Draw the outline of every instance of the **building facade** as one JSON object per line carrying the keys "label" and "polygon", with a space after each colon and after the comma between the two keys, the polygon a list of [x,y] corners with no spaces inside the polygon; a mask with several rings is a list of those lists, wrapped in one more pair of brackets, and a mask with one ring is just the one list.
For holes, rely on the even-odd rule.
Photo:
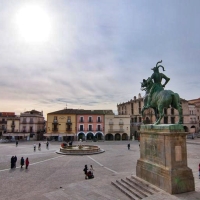
{"label": "building facade", "polygon": [[78,140],[82,139],[83,140],[94,140],[94,138],[98,140],[104,140],[104,114],[102,110],[79,110],[79,112],[77,114],[77,134]]}
{"label": "building facade", "polygon": [[47,123],[46,132],[45,136],[49,139],[54,139],[60,141],[72,141],[76,139],[76,110],[72,109],[63,109],[65,110],[61,110],[50,113],[47,114]]}
{"label": "building facade", "polygon": [[107,114],[106,116],[105,114],[105,140],[129,140],[130,138],[130,115],[111,115]]}
{"label": "building facade", "polygon": [[45,121],[43,116],[43,112],[41,112],[34,110],[30,110],[32,111],[27,111],[23,113],[20,114],[20,132],[25,134],[25,135],[27,138],[27,140],[31,139],[32,140],[41,140],[43,139],[43,135],[45,127]]}
{"label": "building facade", "polygon": [[73,109],[66,109],[68,108],[50,113],[47,114],[47,132],[45,135],[48,139],[52,140],[53,139],[60,141],[68,141],[81,140],[79,139],[86,140],[104,140],[105,138],[105,133],[104,129],[105,125],[105,114],[110,114],[114,115],[113,111],[111,110],[95,110]]}
{"label": "building facade", "polygon": [[[145,110],[144,115],[142,118],[141,111],[144,105],[143,99],[139,93],[138,98],[137,99],[135,95],[134,98],[126,102],[121,103],[117,104],[118,114],[121,115],[130,115],[130,120],[131,128],[130,126],[131,131],[131,135],[137,139],[141,124],[153,124],[156,120],[155,115],[153,109],[149,109]],[[196,123],[196,121],[192,121],[191,118],[190,110],[195,108],[190,106],[189,107],[189,102],[187,100],[181,99],[181,101],[183,112],[183,125],[186,132],[192,133],[194,130],[194,123]],[[177,123],[179,119],[179,115],[177,110],[173,108],[164,108],[164,116],[162,120],[161,119],[161,124],[172,124]],[[196,132],[199,128],[195,126],[195,130]],[[193,115],[193,119],[195,118]],[[197,118],[198,120],[198,115]]]}
{"label": "building facade", "polygon": [[2,135],[5,134],[7,131],[7,119],[10,117],[14,117],[15,116],[15,112],[0,112],[0,136],[4,136]]}

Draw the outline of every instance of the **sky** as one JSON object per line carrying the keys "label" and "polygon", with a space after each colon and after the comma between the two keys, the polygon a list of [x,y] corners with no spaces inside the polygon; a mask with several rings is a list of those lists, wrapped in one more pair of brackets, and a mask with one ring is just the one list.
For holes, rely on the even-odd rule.
{"label": "sky", "polygon": [[200,14],[199,10],[200,0],[133,0],[53,0],[38,0],[31,1],[1,0],[0,7],[0,112],[15,112],[16,114],[33,109],[44,112],[45,119],[47,113],[67,108],[82,109],[111,109],[116,112],[117,104],[128,101],[140,93],[144,96],[144,92],[140,90],[142,80],[152,76],[152,69],[160,59],[165,69],[164,74],[171,79],[165,88],[178,93],[181,98],[188,100],[200,97],[200,28],[199,24]]}

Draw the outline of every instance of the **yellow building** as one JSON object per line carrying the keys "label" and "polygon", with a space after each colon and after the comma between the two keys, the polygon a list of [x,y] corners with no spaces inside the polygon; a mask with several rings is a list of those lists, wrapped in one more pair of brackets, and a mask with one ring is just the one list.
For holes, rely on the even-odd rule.
{"label": "yellow building", "polygon": [[77,130],[76,123],[76,114],[77,110],[73,109],[65,109],[61,110],[50,113],[47,114],[47,119],[46,134],[43,135],[50,139],[54,139],[60,141],[64,140],[65,141],[72,141],[76,139],[76,134]]}

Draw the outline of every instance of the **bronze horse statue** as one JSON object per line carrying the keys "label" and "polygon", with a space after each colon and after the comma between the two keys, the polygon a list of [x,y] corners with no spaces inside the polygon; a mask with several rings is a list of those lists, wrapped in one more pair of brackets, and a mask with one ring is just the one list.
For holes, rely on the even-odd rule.
{"label": "bronze horse statue", "polygon": [[144,111],[149,108],[155,109],[154,110],[156,118],[156,122],[153,124],[156,125],[160,124],[160,122],[164,115],[164,108],[169,108],[170,106],[178,110],[179,115],[179,119],[178,124],[182,124],[183,123],[182,110],[182,106],[181,106],[179,94],[172,92],[174,91],[168,90],[164,90],[162,86],[159,87],[153,92],[152,97],[150,104],[150,106],[147,106],[148,99],[149,93],[154,83],[153,82],[151,78],[146,79],[148,80],[143,79],[143,81],[141,84],[141,90],[147,91],[146,92],[146,94],[144,98],[144,106],[142,109],[142,116],[144,116]]}

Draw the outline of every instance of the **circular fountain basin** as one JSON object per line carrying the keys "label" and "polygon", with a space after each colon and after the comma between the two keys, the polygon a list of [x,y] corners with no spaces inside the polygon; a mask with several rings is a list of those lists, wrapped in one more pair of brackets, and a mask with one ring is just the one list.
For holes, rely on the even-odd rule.
{"label": "circular fountain basin", "polygon": [[56,153],[66,155],[86,155],[97,154],[105,152],[105,151],[98,146],[92,145],[80,145],[66,146],[62,144],[64,143],[62,143],[59,151],[56,151]]}

